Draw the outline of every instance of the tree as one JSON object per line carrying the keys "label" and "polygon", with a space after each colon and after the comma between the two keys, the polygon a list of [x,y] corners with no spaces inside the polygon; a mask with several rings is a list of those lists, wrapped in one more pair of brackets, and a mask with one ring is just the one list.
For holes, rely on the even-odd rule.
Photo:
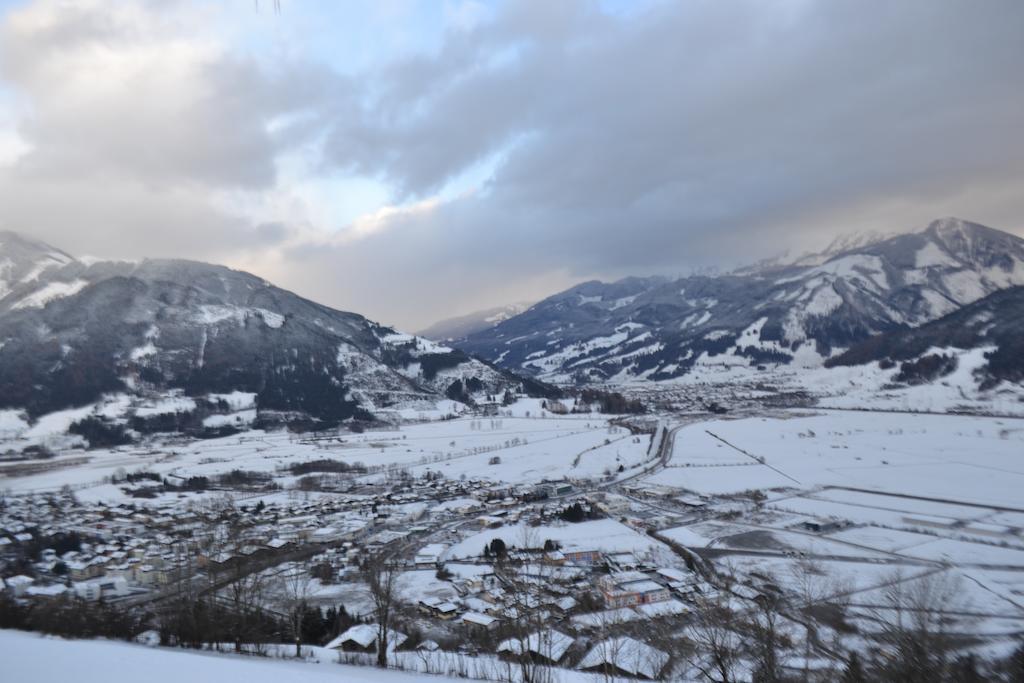
{"label": "tree", "polygon": [[751,621],[750,629],[752,637],[755,666],[753,678],[754,683],[781,683],[782,677],[780,662],[780,655],[783,645],[778,626],[782,603],[780,596],[771,591],[767,591],[756,599],[757,608]]}
{"label": "tree", "polygon": [[280,592],[284,600],[288,622],[295,645],[295,655],[298,659],[302,656],[301,647],[305,619],[308,611],[308,601],[310,594],[310,578],[302,566],[296,563],[285,569],[278,576]]}
{"label": "tree", "polygon": [[713,683],[734,683],[739,680],[736,673],[739,662],[742,639],[731,627],[734,622],[734,616],[727,602],[728,591],[718,591],[715,597],[703,597],[698,599],[695,604],[694,618],[686,629],[686,634],[693,645],[688,661],[700,674],[702,678]]}
{"label": "tree", "polygon": [[845,669],[842,674],[841,683],[868,683],[868,679],[858,653],[854,650],[850,655]]}
{"label": "tree", "polygon": [[386,668],[388,663],[388,647],[393,616],[397,600],[397,580],[400,573],[382,552],[366,557],[362,566],[362,575],[370,590],[377,627],[376,645],[377,649],[377,665],[382,668]]}
{"label": "tree", "polygon": [[898,573],[892,577],[884,595],[882,608],[874,615],[881,627],[877,637],[883,649],[877,679],[902,683],[926,683],[943,680],[948,673],[954,642],[949,631],[949,613],[961,611],[965,608],[959,579],[945,572],[931,574],[909,581],[904,580]]}

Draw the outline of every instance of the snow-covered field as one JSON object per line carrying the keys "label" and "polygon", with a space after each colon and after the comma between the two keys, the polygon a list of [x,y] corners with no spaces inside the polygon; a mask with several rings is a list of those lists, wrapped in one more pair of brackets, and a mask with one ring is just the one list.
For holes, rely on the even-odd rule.
{"label": "snow-covered field", "polygon": [[[519,408],[517,417],[463,418],[406,425],[392,430],[340,434],[337,438],[312,439],[285,432],[251,431],[232,436],[201,441],[173,439],[137,446],[87,451],[70,450],[46,462],[54,468],[28,476],[0,477],[0,489],[21,493],[55,490],[70,484],[82,500],[125,501],[128,497],[106,480],[119,472],[151,471],[165,477],[212,477],[238,469],[271,474],[280,485],[288,487],[298,479],[286,470],[289,464],[328,459],[371,468],[364,481],[380,480],[389,468],[408,468],[414,476],[428,471],[441,472],[447,479],[474,478],[518,484],[550,479],[599,479],[622,468],[625,474],[645,462],[650,437],[634,437],[622,428],[611,427],[599,416],[540,417],[540,409]],[[136,502],[173,504],[179,497],[175,494]]]}
{"label": "snow-covered field", "polygon": [[1009,418],[854,411],[801,411],[785,419],[763,417],[705,422],[679,430],[669,467],[643,479],[647,483],[686,489],[707,496],[734,495],[758,489],[768,494],[762,506],[745,503],[741,513],[728,519],[705,518],[658,532],[665,538],[708,554],[718,566],[755,585],[768,581],[799,593],[810,569],[822,591],[845,596],[867,622],[883,608],[886,588],[932,574],[956,583],[963,602],[956,626],[961,632],[1000,636],[1020,631],[1024,626],[1024,422]]}
{"label": "snow-covered field", "polygon": [[510,547],[542,547],[546,539],[560,544],[564,552],[595,550],[612,553],[617,552],[631,552],[643,554],[658,550],[667,550],[661,543],[613,519],[602,519],[574,524],[569,523],[532,527],[519,524],[486,530],[470,536],[450,548],[446,555],[447,559],[478,557],[484,546],[498,537]]}
{"label": "snow-covered field", "polygon": [[1011,507],[1021,505],[1024,486],[1024,422],[1012,419],[941,415],[826,411],[788,419],[753,418],[707,422],[688,426],[678,432],[670,467],[648,478],[649,483],[668,485],[708,494],[738,493],[750,489],[796,488],[838,486]]}

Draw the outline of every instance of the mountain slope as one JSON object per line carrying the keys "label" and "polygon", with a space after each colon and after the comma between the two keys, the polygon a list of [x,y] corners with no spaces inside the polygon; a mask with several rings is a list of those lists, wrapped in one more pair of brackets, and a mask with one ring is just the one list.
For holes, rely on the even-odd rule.
{"label": "mountain slope", "polygon": [[420,336],[437,341],[448,341],[465,337],[490,328],[526,311],[531,304],[525,303],[517,303],[487,309],[460,316],[439,321],[418,333]]}
{"label": "mountain slope", "polygon": [[998,291],[945,316],[915,328],[877,336],[862,342],[826,362],[827,367],[852,366],[878,362],[883,368],[899,366],[893,373],[893,380],[913,384],[929,382],[951,373],[957,368],[962,351],[983,351],[983,363],[972,372],[981,390],[985,390],[1001,382],[1024,383],[1024,287],[1014,287],[1006,290]]}
{"label": "mountain slope", "polygon": [[[391,408],[425,408],[447,399],[467,400],[519,386],[519,379],[455,350],[379,325],[357,314],[333,310],[276,287],[255,276],[219,266],[186,261],[147,260],[140,263],[82,263],[71,258],[47,259],[39,254],[61,253],[38,244],[39,250],[2,250],[0,259],[8,263],[8,292],[0,301],[0,408],[26,411],[31,417],[97,402],[104,396],[123,395],[158,403],[177,396],[195,421],[224,405],[223,395],[245,394],[262,415],[284,420],[309,419],[330,423]],[[160,419],[155,426],[179,427],[180,420]],[[7,238],[4,245],[31,243]],[[135,419],[134,426],[147,427],[144,420]],[[32,264],[48,263],[43,270]]]}
{"label": "mountain slope", "polygon": [[953,218],[935,221],[921,232],[864,240],[815,258],[804,257],[791,264],[768,264],[717,277],[697,276],[673,280],[633,278],[614,283],[588,282],[546,299],[519,316],[457,341],[456,346],[511,369],[560,382],[620,382],[642,379],[664,380],[679,377],[702,365],[763,366],[792,363],[816,368],[828,357],[874,335],[919,325],[940,317],[1002,288],[1024,284],[1024,239],[973,223]]}

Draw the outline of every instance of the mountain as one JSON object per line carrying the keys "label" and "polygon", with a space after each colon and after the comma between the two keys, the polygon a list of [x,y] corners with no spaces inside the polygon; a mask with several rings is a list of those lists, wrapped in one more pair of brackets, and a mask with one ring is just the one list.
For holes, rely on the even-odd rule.
{"label": "mountain", "polygon": [[515,303],[474,312],[472,313],[439,321],[418,333],[420,336],[437,341],[448,341],[465,337],[490,328],[526,311],[532,305],[528,303]]}
{"label": "mountain", "polygon": [[867,339],[826,362],[827,367],[854,366],[877,362],[882,370],[892,369],[892,381],[911,385],[927,383],[951,374],[965,363],[971,363],[970,375],[981,390],[990,389],[1001,382],[1024,383],[1024,287],[1019,286],[995,292],[943,317],[912,329],[901,330]]}
{"label": "mountain", "polygon": [[[242,417],[219,418],[246,409],[246,420],[332,424],[350,418],[368,419],[395,410],[427,410],[454,399],[466,402],[523,385],[523,380],[458,351],[378,324],[360,315],[331,309],[279,288],[255,276],[216,265],[178,260],[84,263],[43,244],[7,232],[0,239],[0,260],[4,294],[0,299],[0,411],[21,411],[31,419],[56,411],[85,406],[86,411],[139,431],[198,429],[237,423]],[[526,382],[529,389],[545,391],[534,382]]]}
{"label": "mountain", "polygon": [[[13,292],[20,291],[24,293],[16,299],[20,301],[40,284],[45,281],[45,273],[58,269],[75,261],[71,256],[40,242],[28,239],[14,232],[8,231],[0,231],[0,302]],[[26,305],[32,303],[26,300]]]}
{"label": "mountain", "polygon": [[719,276],[694,276],[677,279],[631,278],[612,283],[587,282],[543,300],[520,315],[454,342],[459,348],[513,370],[560,382],[624,382],[641,379],[663,380],[681,377],[703,366],[756,368],[784,364],[817,367],[826,359],[874,335],[911,328],[939,318],[996,291],[1024,283],[1024,240],[1013,235],[953,217],[934,221],[923,231],[835,244],[829,251],[787,263],[768,263]]}

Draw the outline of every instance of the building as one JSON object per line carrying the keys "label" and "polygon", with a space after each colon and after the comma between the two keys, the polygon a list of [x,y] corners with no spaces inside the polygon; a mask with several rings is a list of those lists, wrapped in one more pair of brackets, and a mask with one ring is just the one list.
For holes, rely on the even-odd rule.
{"label": "building", "polygon": [[532,633],[522,639],[512,638],[502,641],[498,646],[496,650],[499,656],[507,658],[520,656],[525,650],[534,661],[544,664],[556,665],[562,662],[574,642],[572,637],[552,629]]}
{"label": "building", "polygon": [[441,562],[442,556],[447,549],[446,545],[438,543],[434,543],[425,546],[418,551],[414,559],[414,563],[419,566],[431,567],[436,566]]}
{"label": "building", "polygon": [[627,637],[618,637],[600,641],[586,654],[577,667],[581,671],[601,674],[607,677],[628,677],[649,680],[658,679],[669,662],[669,655],[635,639]]}
{"label": "building", "polygon": [[467,612],[460,617],[460,622],[472,630],[480,630],[489,631],[495,629],[501,621],[495,617],[489,615],[476,612]]}
{"label": "building", "polygon": [[599,579],[598,584],[607,606],[612,609],[648,604],[668,600],[671,596],[670,590],[665,586],[651,579],[645,573],[634,571],[625,571],[604,576]]}
{"label": "building", "polygon": [[[377,647],[378,626],[374,624],[358,624],[350,628],[328,643],[325,647],[329,649],[339,650],[347,652],[376,653]],[[392,629],[388,633],[388,650],[392,651],[402,645],[407,639],[406,635]]]}

